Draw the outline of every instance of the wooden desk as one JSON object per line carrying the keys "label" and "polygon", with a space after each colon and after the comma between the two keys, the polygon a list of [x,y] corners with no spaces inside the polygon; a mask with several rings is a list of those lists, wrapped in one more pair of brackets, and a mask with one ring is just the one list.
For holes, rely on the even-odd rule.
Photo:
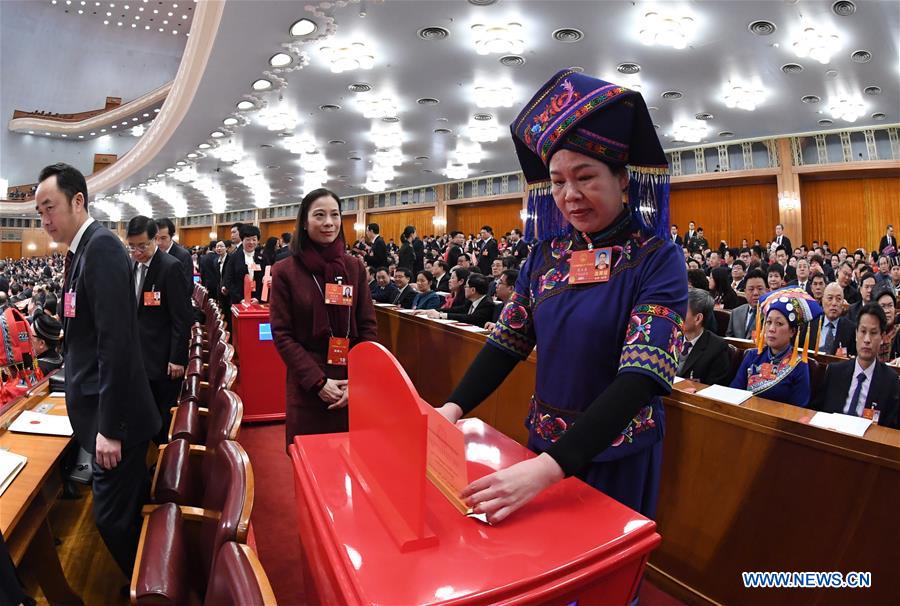
{"label": "wooden desk", "polygon": [[61,488],[61,480],[58,470],[59,461],[71,438],[10,433],[6,428],[22,410],[29,410],[45,402],[55,405],[50,414],[66,415],[65,401],[61,398],[48,398],[49,384],[45,380],[7,409],[0,418],[0,447],[28,457],[27,463],[0,498],[0,529],[15,564],[33,573],[50,604],[82,604],[81,600],[70,587],[64,576],[49,525],[46,518]]}
{"label": "wooden desk", "polygon": [[[895,604],[898,554],[897,509],[900,499],[900,431],[873,425],[862,439],[818,428],[803,422],[813,411],[755,397],[737,407],[681,391],[692,383],[682,382],[664,402],[667,419],[657,523],[664,542],[651,556],[647,574],[654,583],[691,604]],[[376,308],[380,342],[396,354],[423,397],[433,404],[442,404],[484,342],[484,336],[384,308]],[[476,409],[476,415],[521,442],[527,437],[523,424],[533,384],[536,358],[534,354],[507,379],[492,399]],[[741,571],[809,571],[872,572],[871,589],[808,589],[782,590],[744,589]]]}

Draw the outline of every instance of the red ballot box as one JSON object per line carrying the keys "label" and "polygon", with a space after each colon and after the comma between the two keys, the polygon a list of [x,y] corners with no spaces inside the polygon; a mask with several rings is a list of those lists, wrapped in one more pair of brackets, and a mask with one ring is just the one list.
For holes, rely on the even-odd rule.
{"label": "red ballot box", "polygon": [[[354,418],[353,406],[369,409],[365,415],[387,408],[404,408],[405,388],[414,390],[406,377],[399,384],[380,367],[367,388],[353,375],[361,345],[350,352],[350,433],[297,436],[290,448],[293,464],[300,539],[304,553],[304,584],[311,604],[478,604],[627,605],[635,597],[648,556],[661,540],[652,522],[577,479],[568,478],[551,487],[495,527],[461,513],[431,481],[418,482],[418,469],[425,473],[422,460],[427,414],[415,415],[410,404],[406,420],[392,412],[385,413],[391,420],[381,426]],[[470,481],[534,456],[531,452],[476,418],[459,421]],[[368,405],[360,398],[373,394],[372,387],[381,388],[381,399]],[[381,441],[381,450],[369,449],[363,444],[368,440]]]}
{"label": "red ballot box", "polygon": [[239,370],[235,390],[242,400],[244,408],[243,422],[279,420],[285,419],[286,395],[286,368],[274,345],[269,322],[269,312],[268,305],[239,303],[232,305],[232,340],[238,360]]}

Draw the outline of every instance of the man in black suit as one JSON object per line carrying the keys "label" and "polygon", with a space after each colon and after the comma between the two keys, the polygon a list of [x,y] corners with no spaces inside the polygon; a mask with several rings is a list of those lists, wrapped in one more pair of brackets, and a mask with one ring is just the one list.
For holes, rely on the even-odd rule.
{"label": "man in black suit", "polygon": [[394,277],[394,283],[397,287],[398,291],[391,302],[405,309],[412,309],[414,300],[417,293],[416,289],[410,284],[413,276],[413,272],[407,268],[403,267],[399,267],[395,270]]}
{"label": "man in black suit", "polygon": [[412,239],[411,244],[415,255],[414,264],[412,268],[414,274],[424,270],[425,247],[423,241],[419,238],[414,227],[412,234],[411,233]]}
{"label": "man in black suit", "polygon": [[677,246],[681,247],[685,246],[683,240],[680,235],[679,237],[678,231],[678,227],[676,224],[672,224],[670,228],[670,238]]}
{"label": "man in black suit", "polygon": [[155,440],[159,445],[166,442],[171,407],[175,406],[188,359],[188,347],[189,329],[192,313],[181,272],[181,265],[175,257],[158,250],[154,240],[157,228],[152,219],[140,215],[131,219],[127,227],[126,240],[134,265],[133,269],[141,352],[144,365],[152,393],[163,422],[161,429]]}
{"label": "man in black suit", "polygon": [[446,261],[451,269],[459,264],[459,258],[464,254],[465,236],[462,231],[452,231],[450,234],[451,240],[448,246]]}
{"label": "man in black suit", "polygon": [[509,239],[511,254],[514,261],[514,269],[518,269],[528,256],[529,252],[528,246],[522,238],[522,234],[520,230],[515,228],[510,231]]}
{"label": "man in black suit", "polygon": [[893,255],[897,253],[897,241],[894,235],[893,224],[888,224],[886,228],[886,234],[881,238],[878,249],[878,254]]}
{"label": "man in black suit", "polygon": [[887,318],[877,303],[869,303],[862,308],[857,329],[855,334],[857,355],[856,359],[827,365],[824,384],[812,406],[815,410],[870,417],[877,413],[879,425],[897,428],[900,405],[900,380],[896,372],[877,360],[877,353],[888,329]]}
{"label": "man in black suit", "polygon": [[262,283],[265,272],[266,264],[261,252],[257,250],[260,234],[259,228],[251,224],[242,224],[240,228],[241,246],[229,256],[224,268],[224,285],[230,304],[240,303],[244,297],[244,276],[250,275],[252,283],[251,298],[259,300],[262,294]]}
{"label": "man in black suit", "polygon": [[163,252],[174,256],[181,264],[181,269],[187,288],[188,298],[193,291],[193,275],[194,271],[193,264],[190,252],[185,248],[178,244],[174,239],[176,233],[174,223],[168,218],[161,218],[156,221],[157,228],[156,241],[158,248]]}
{"label": "man in black suit", "polygon": [[698,234],[696,230],[694,220],[689,222],[688,230],[683,240],[683,246],[689,249],[690,252],[693,252],[692,245],[692,241],[696,238]]}
{"label": "man in black suit", "polygon": [[428,310],[424,313],[427,317],[447,319],[482,327],[493,318],[494,308],[492,300],[487,296],[488,284],[488,278],[482,274],[473,273],[467,278],[465,290],[466,302],[461,305],[453,307],[445,312],[434,310]]}
{"label": "man in black suit", "polygon": [[748,302],[733,309],[729,319],[729,324],[726,331],[726,336],[741,339],[752,339],[756,324],[757,303],[762,296],[767,293],[766,277],[760,269],[755,268],[747,272],[744,283],[744,295]]}
{"label": "man in black suit", "polygon": [[372,290],[372,297],[374,302],[379,303],[393,303],[399,293],[397,286],[392,282],[387,268],[381,267],[375,271],[376,284]]}
{"label": "man in black suit", "polygon": [[432,264],[433,290],[446,293],[450,292],[449,283],[451,266],[445,260],[437,260]]}
{"label": "man in black suit", "polygon": [[783,224],[778,223],[775,227],[775,238],[773,242],[777,251],[778,246],[779,247],[783,246],[786,251],[794,251],[792,244],[790,240],[784,233],[784,229]]}
{"label": "man in black suit", "polygon": [[218,298],[220,294],[225,261],[227,260],[227,250],[224,241],[220,241],[215,243],[212,253],[204,256],[201,266],[201,282],[207,289],[211,297]]}
{"label": "man in black suit", "polygon": [[872,294],[877,282],[876,276],[872,272],[868,271],[860,277],[859,284],[859,290],[860,300],[850,306],[847,313],[848,319],[855,324],[858,322],[858,318],[861,308],[872,300]]}
{"label": "man in black suit", "polygon": [[[826,286],[823,294],[822,303],[824,314],[822,321],[822,332],[819,334],[819,323],[814,321],[810,327],[809,348],[830,355],[836,355],[851,356],[856,355],[856,327],[847,317],[842,316],[844,299],[842,290],[839,284],[831,283]],[[807,326],[801,329],[800,340],[801,344],[806,342],[806,334]]]}
{"label": "man in black suit", "polygon": [[491,266],[494,260],[498,255],[498,245],[496,241],[493,237],[493,232],[490,226],[485,225],[481,229],[480,233],[481,237],[481,242],[479,246],[478,256],[478,260],[477,264],[483,275],[488,277],[491,273]]}
{"label": "man in black suit", "polygon": [[198,266],[200,278],[200,283],[209,290],[208,281],[209,277],[215,268],[215,263],[217,256],[215,251],[216,243],[215,241],[211,241],[203,253],[198,252]]}
{"label": "man in black suit", "polygon": [[368,266],[379,268],[388,266],[388,258],[387,247],[382,236],[380,234],[380,226],[376,223],[371,223],[367,226],[366,233],[366,240],[370,246],[369,253],[364,256],[364,260]]}
{"label": "man in black suit", "polygon": [[0,292],[5,292],[8,296],[10,289],[10,282],[8,278],[5,274],[6,270],[6,265],[5,261],[0,261]]}
{"label": "man in black suit", "polygon": [[73,167],[61,163],[43,168],[34,201],[44,229],[54,241],[68,245],[65,265],[63,319],[67,411],[77,439],[82,448],[93,455],[92,468],[93,512],[100,534],[122,571],[130,578],[138,542],[141,506],[146,502],[149,479],[145,461],[149,441],[160,429],[161,421],[144,371],[137,327],[135,298],[129,258],[118,237],[88,216],[87,187],[83,175]]}
{"label": "man in black suit", "polygon": [[289,232],[281,233],[281,247],[276,251],[275,258],[275,262],[279,261],[290,256],[291,256],[290,243],[293,235]]}
{"label": "man in black suit", "polygon": [[682,350],[677,372],[678,376],[708,384],[729,385],[731,378],[731,367],[727,344],[724,340],[713,332],[704,329],[704,325],[714,317],[714,302],[710,294],[702,289],[690,288],[688,296],[688,312],[684,319],[684,328],[685,342]]}

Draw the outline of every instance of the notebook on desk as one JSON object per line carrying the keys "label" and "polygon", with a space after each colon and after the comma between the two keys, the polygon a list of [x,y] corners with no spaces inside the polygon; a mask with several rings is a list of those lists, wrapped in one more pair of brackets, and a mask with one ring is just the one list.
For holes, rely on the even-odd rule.
{"label": "notebook on desk", "polygon": [[25,465],[27,461],[27,457],[5,450],[0,450],[0,497]]}
{"label": "notebook on desk", "polygon": [[67,415],[52,415],[25,410],[13,422],[9,427],[10,432],[25,433],[59,436],[73,436],[73,430],[69,419]]}

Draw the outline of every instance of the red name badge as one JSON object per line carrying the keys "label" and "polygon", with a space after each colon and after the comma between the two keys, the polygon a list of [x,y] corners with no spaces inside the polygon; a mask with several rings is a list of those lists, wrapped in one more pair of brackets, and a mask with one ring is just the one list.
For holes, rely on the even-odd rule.
{"label": "red name badge", "polygon": [[327,364],[338,366],[346,366],[349,350],[350,341],[346,338],[331,337],[329,340],[327,359]]}
{"label": "red name badge", "polygon": [[68,318],[72,318],[76,317],[76,294],[73,290],[65,293],[64,300],[64,317]]}
{"label": "red name badge", "polygon": [[143,302],[145,306],[161,306],[161,292],[157,291],[152,291],[150,292],[143,292]]}
{"label": "red name badge", "polygon": [[880,411],[873,407],[868,408],[864,408],[862,412],[862,417],[870,420],[877,425],[880,417]]}
{"label": "red name badge", "polygon": [[763,363],[760,368],[760,376],[766,380],[770,380],[774,378],[773,369],[773,365],[770,363]]}
{"label": "red name badge", "polygon": [[353,296],[353,286],[331,283],[327,283],[325,289],[325,303],[331,305],[352,306]]}
{"label": "red name badge", "polygon": [[610,268],[612,253],[612,248],[598,248],[600,249],[582,250],[573,252],[570,259],[569,284],[575,284],[608,282],[610,276]]}

